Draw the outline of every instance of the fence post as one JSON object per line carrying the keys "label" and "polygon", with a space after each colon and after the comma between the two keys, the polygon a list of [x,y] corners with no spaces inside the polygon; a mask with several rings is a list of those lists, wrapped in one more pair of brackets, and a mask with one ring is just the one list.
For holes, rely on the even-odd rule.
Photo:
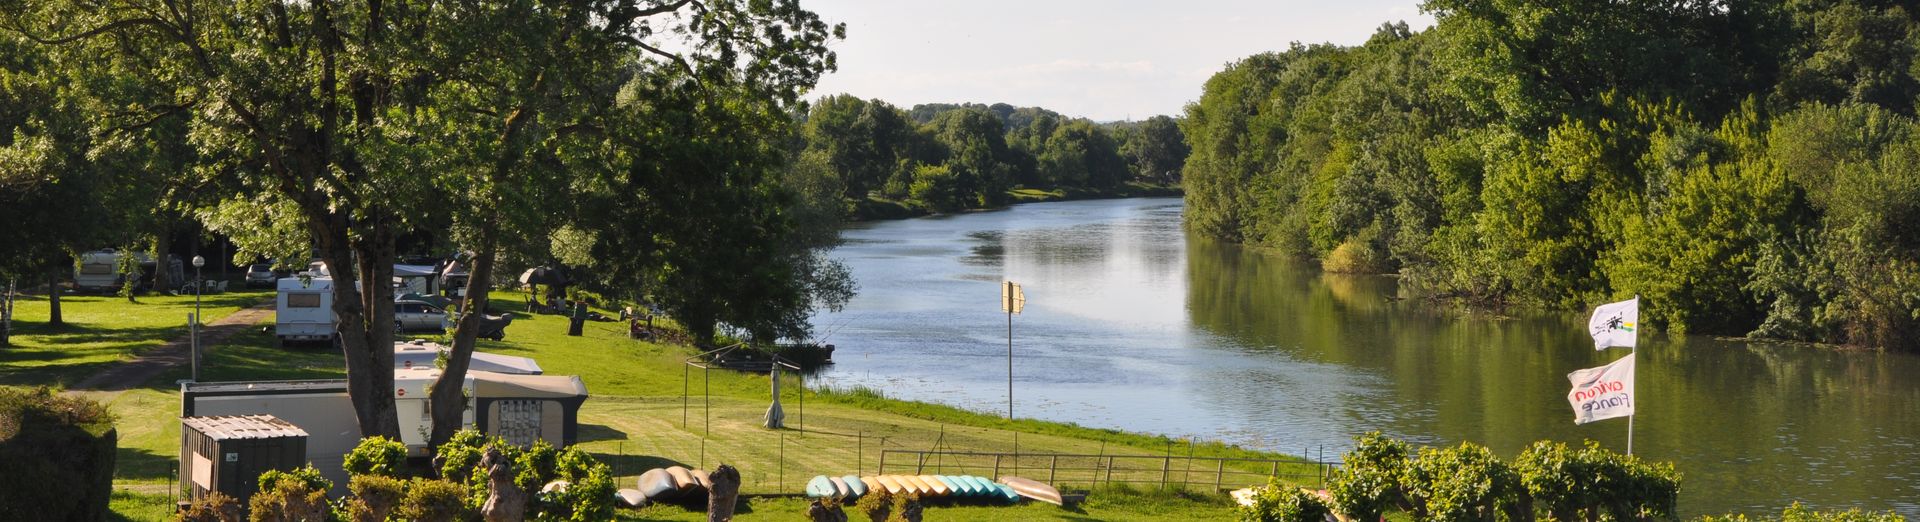
{"label": "fence post", "polygon": [[883,448],[881,450],[881,454],[876,469],[876,476],[884,474],[887,452],[889,452]]}
{"label": "fence post", "polygon": [[1217,460],[1218,464],[1216,474],[1216,479],[1214,491],[1220,491],[1223,487],[1223,483],[1225,459]]}
{"label": "fence post", "polygon": [[1106,478],[1105,482],[1110,485],[1112,481],[1111,477],[1112,477],[1115,459],[1113,456],[1108,456],[1107,461]]}
{"label": "fence post", "polygon": [[1269,478],[1276,478],[1278,473],[1279,461],[1275,460],[1271,461],[1272,467]]}
{"label": "fence post", "polygon": [[1048,485],[1055,485],[1057,469],[1058,459],[1058,455],[1053,455],[1050,460],[1048,480]]}
{"label": "fence post", "polygon": [[994,458],[993,473],[993,478],[997,480],[999,478],[1003,454],[995,454]]}
{"label": "fence post", "polygon": [[1160,485],[1160,489],[1165,489],[1170,475],[1170,454],[1168,454],[1163,457],[1162,479]]}

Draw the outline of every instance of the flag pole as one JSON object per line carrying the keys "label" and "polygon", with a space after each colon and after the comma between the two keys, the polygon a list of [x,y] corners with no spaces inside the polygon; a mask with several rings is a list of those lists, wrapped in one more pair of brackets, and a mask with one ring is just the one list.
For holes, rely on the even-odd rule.
{"label": "flag pole", "polygon": [[[1633,453],[1633,442],[1634,420],[1637,415],[1637,404],[1635,404],[1635,413],[1629,415],[1629,427],[1627,439],[1626,454],[1630,457]],[[1638,332],[1644,329],[1644,321],[1638,321],[1635,326],[1634,337],[1635,339],[1634,346],[1630,348],[1630,357],[1636,357],[1634,363],[1637,371],[1637,343]],[[1638,314],[1638,309],[1640,302],[1640,295],[1636,293],[1634,297],[1636,317]],[[1633,394],[1633,398],[1637,403],[1638,393],[1637,388]]]}

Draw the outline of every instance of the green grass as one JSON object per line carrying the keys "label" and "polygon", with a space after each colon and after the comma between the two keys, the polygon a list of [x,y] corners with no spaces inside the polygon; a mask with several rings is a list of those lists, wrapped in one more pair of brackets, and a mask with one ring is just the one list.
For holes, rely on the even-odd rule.
{"label": "green grass", "polygon": [[[0,385],[66,387],[119,361],[129,360],[141,352],[186,335],[187,316],[194,310],[194,296],[149,295],[140,297],[138,303],[129,303],[122,297],[93,295],[63,295],[61,300],[64,325],[48,325],[49,308],[46,296],[26,296],[17,301],[12,346],[0,349]],[[206,295],[201,306],[206,323],[240,309],[271,298],[271,292],[254,291]]]}
{"label": "green grass", "polygon": [[[1030,420],[1009,422],[994,416],[946,406],[892,400],[873,390],[811,390],[801,397],[790,380],[782,398],[789,430],[768,430],[760,427],[771,384],[768,376],[727,371],[687,371],[682,362],[693,349],[627,339],[623,322],[589,322],[582,337],[566,336],[567,319],[551,315],[518,315],[503,341],[480,341],[481,351],[536,358],[549,375],[580,375],[593,395],[581,412],[580,447],[611,465],[627,488],[646,469],[672,464],[708,469],[724,462],[742,470],[747,494],[796,493],[814,474],[873,474],[883,449],[1013,452],[1016,436],[1020,452],[1119,455],[1115,480],[1155,481],[1162,476],[1159,459],[1173,442],[1176,455],[1187,453],[1184,443],[1161,437]],[[937,505],[927,511],[929,520],[1186,520],[1231,518],[1224,494],[1158,492],[1156,485],[1135,489],[1102,486],[1105,474],[1089,470],[1061,472],[1057,478],[1068,491],[1093,491],[1079,513],[1045,505],[984,507]],[[120,418],[120,462],[115,484],[163,494],[178,450],[177,393],[174,383],[188,372],[180,367],[128,392],[101,397]],[[254,380],[340,377],[343,373],[338,354],[327,349],[281,349],[261,327],[239,333],[206,355],[203,380]],[[807,503],[796,499],[754,499],[744,519],[798,519]],[[991,459],[943,458],[926,462],[924,473],[992,475]],[[130,520],[153,520],[155,499],[130,494],[115,499],[114,509]],[[626,520],[698,520],[700,514],[670,505],[623,513]],[[1002,472],[1044,478],[1049,457],[1028,455],[1018,461],[1002,460]],[[1197,444],[1195,455],[1261,458],[1287,458],[1215,444]],[[522,312],[522,294],[496,291],[494,310]],[[1177,461],[1170,478],[1210,482],[1214,469],[1181,469]],[[1259,476],[1241,475],[1223,485],[1237,488],[1264,481]],[[1282,466],[1282,473],[1314,474],[1315,467]],[[1229,469],[1264,475],[1269,468],[1240,465]],[[896,460],[888,462],[888,473],[911,472]],[[1093,462],[1061,462],[1062,467],[1097,467]],[[711,389],[711,411],[705,409],[704,389]],[[683,389],[693,392],[683,408]]]}

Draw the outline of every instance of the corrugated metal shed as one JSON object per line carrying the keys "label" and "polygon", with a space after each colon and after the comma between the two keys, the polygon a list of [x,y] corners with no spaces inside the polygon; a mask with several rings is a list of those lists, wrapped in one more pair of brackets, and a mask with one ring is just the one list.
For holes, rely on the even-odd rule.
{"label": "corrugated metal shed", "polygon": [[209,438],[217,440],[280,438],[281,437],[305,437],[309,434],[299,427],[271,415],[244,415],[239,416],[185,417],[181,419],[183,426],[194,429]]}
{"label": "corrugated metal shed", "polygon": [[214,490],[244,501],[258,490],[258,477],[267,470],[289,471],[305,465],[308,434],[303,428],[271,415],[241,415],[233,416],[181,417],[180,478],[184,490],[190,499],[200,499]]}

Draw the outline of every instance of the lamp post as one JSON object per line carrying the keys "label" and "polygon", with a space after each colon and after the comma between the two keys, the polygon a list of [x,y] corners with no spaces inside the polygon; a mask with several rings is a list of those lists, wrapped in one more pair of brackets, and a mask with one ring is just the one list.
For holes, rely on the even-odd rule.
{"label": "lamp post", "polygon": [[205,263],[204,257],[196,255],[190,260],[195,270],[195,280],[194,284],[196,300],[190,334],[191,338],[190,346],[192,362],[192,378],[197,382],[199,378],[200,352],[198,334],[200,328],[201,310],[201,295],[203,291],[204,284],[201,278],[201,270]]}

